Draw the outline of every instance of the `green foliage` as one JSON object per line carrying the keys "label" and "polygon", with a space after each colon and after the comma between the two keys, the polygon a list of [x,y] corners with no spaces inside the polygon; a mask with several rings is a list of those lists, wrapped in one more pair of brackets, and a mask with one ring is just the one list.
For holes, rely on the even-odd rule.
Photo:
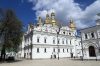
{"label": "green foliage", "polygon": [[17,17],[15,12],[10,8],[8,8],[8,9],[4,11],[1,9],[0,10],[0,11],[2,15],[0,15],[1,16],[2,16],[0,19],[0,38],[2,41],[3,45],[1,46],[3,46],[7,49],[11,49],[12,48],[16,51],[22,39],[23,33],[23,24]]}

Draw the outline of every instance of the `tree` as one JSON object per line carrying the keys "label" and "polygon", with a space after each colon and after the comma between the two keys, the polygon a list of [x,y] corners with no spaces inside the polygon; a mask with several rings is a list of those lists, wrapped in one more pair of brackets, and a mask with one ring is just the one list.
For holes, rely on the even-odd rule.
{"label": "tree", "polygon": [[8,49],[12,49],[13,48],[16,52],[17,50],[19,45],[22,39],[23,33],[23,24],[17,17],[15,12],[10,8],[8,8],[8,9],[4,11],[4,10],[0,8],[0,40],[2,40],[2,44],[1,57],[1,59],[4,54],[4,60],[5,58],[5,50]]}

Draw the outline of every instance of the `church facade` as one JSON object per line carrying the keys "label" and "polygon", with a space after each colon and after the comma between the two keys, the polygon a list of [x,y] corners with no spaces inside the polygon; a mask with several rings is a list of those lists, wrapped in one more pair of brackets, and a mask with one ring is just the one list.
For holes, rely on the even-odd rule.
{"label": "church facade", "polygon": [[74,57],[78,57],[82,56],[81,45],[81,38],[76,36],[77,34],[76,27],[73,23],[73,21],[74,20],[70,19],[70,25],[68,26],[63,26],[61,23],[59,27],[58,25],[58,21],[56,20],[55,20],[55,13],[52,12],[51,15],[51,19],[49,18],[49,14],[46,14],[46,19],[45,19],[43,24],[42,21],[41,17],[40,16],[36,25],[33,25],[31,21],[28,25],[28,28],[26,32],[26,34],[24,34],[22,41],[22,42],[19,47],[18,57],[20,57],[32,59],[41,59],[56,58],[61,58],[72,57],[76,56]]}
{"label": "church facade", "polygon": [[[83,52],[82,50],[83,55],[83,59],[93,59],[97,60],[100,59],[100,18],[97,20],[96,21],[96,26],[95,26],[88,28],[87,28],[80,30],[82,38],[82,48]],[[100,14],[98,14],[99,18],[100,16]]]}

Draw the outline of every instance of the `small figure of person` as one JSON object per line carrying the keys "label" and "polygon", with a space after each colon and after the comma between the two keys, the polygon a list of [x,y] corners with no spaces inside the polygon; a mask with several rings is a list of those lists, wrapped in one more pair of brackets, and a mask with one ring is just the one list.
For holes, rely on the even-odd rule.
{"label": "small figure of person", "polygon": [[75,55],[74,58],[75,60]]}

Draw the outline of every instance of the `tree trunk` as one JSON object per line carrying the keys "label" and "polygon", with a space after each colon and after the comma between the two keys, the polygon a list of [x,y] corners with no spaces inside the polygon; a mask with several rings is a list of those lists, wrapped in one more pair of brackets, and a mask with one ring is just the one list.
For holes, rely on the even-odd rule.
{"label": "tree trunk", "polygon": [[5,51],[5,47],[3,47],[1,51],[1,60],[5,60],[5,55],[6,55]]}

